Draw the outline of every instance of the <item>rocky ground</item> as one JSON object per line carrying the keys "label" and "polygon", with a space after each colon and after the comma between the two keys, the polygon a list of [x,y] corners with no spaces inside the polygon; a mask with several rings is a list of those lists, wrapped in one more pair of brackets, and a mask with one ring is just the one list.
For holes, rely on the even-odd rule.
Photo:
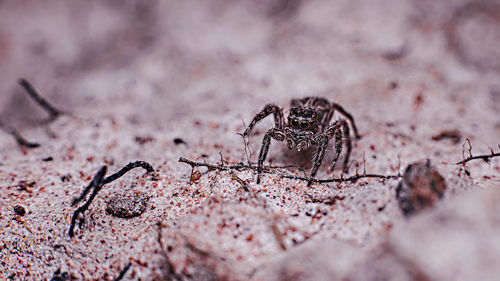
{"label": "rocky ground", "polygon": [[[500,157],[487,157],[456,165],[467,157],[500,152],[500,52],[500,3],[493,1],[335,1],[314,0],[204,1],[88,1],[81,3],[51,0],[47,1],[0,1],[0,118],[3,131],[0,135],[0,276],[2,280],[204,280],[495,280],[500,272],[500,207]],[[264,173],[258,185],[254,169],[223,170],[194,167],[177,161],[180,157],[215,165],[255,164],[265,131],[273,126],[272,116],[259,123],[249,138],[248,150],[241,134],[254,115],[270,102],[283,107],[286,115],[291,98],[319,95],[344,106],[354,117],[362,138],[354,141],[348,173],[343,175],[341,164],[331,173],[326,164],[321,167],[317,178],[342,180],[307,186],[307,181],[285,177],[289,175],[308,176],[313,152],[289,151],[284,143],[272,142],[266,165],[281,166]],[[432,206],[405,217],[395,192],[407,165],[428,159],[447,182],[443,197]],[[138,168],[103,186],[75,226],[73,238],[68,235],[73,212],[85,202],[71,206],[103,165],[107,167],[107,177],[136,159],[151,163],[154,173]],[[17,80],[23,77],[64,114],[47,123],[47,114],[27,96]],[[12,135],[12,127],[29,141],[40,144],[35,149],[19,145]],[[399,176],[387,179],[364,177],[352,182],[346,178],[367,174]],[[326,153],[330,162],[333,144]]]}

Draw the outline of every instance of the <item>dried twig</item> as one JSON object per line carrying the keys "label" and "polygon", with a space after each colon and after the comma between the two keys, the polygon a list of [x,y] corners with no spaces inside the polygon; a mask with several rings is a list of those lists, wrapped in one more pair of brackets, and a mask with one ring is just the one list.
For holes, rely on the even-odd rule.
{"label": "dried twig", "polygon": [[[399,175],[391,175],[369,174],[360,174],[362,175],[357,175],[345,178],[336,178],[320,180],[319,179],[315,179],[312,181],[319,183],[343,182],[354,182],[360,179],[365,178],[370,178],[391,179],[398,179],[402,177]],[[283,175],[283,178],[296,179],[307,181],[311,178],[302,176],[290,175]]]}
{"label": "dried twig", "polygon": [[130,268],[131,267],[131,263],[128,263],[126,267],[122,269],[117,277],[117,278],[114,279],[114,281],[118,281],[122,280],[125,275]]}
{"label": "dried twig", "polygon": [[31,148],[35,148],[40,146],[40,144],[35,142],[31,142],[25,139],[16,129],[12,128],[6,128],[6,131],[13,136],[18,144],[24,147]]}
{"label": "dried twig", "polygon": [[[187,159],[181,156],[178,161],[182,163],[186,163],[192,167],[206,167],[210,170],[237,170],[246,169],[257,170],[259,167],[251,165],[246,165],[241,163],[234,165],[218,165],[210,164],[202,162],[198,162]],[[313,179],[314,182],[322,183],[337,182],[343,182],[356,181],[362,178],[370,178],[393,179],[398,179],[402,176],[398,175],[391,175],[369,174],[363,174],[361,175],[357,175],[346,178],[335,179],[337,178],[319,180],[317,179]],[[310,178],[303,176],[291,175],[285,174],[284,175],[282,171],[278,171],[283,178],[296,179],[300,180],[309,181]],[[263,167],[263,172],[270,173],[274,173],[273,170],[280,169],[276,167]]]}
{"label": "dried twig", "polygon": [[[247,160],[247,162],[250,166],[251,163],[250,161],[252,154],[252,153],[249,146],[249,139],[247,142],[245,135],[241,133],[236,133],[241,136],[244,144],[245,155]],[[243,127],[245,128],[247,127],[244,121],[242,119]]]}
{"label": "dried twig", "polygon": [[[59,116],[63,114],[62,112],[58,110],[44,99],[34,88],[26,79],[20,78],[19,83],[26,91],[30,97],[46,111],[49,113],[49,118],[42,123],[48,123],[53,121]],[[27,141],[14,127],[7,126],[0,121],[0,127],[15,138],[16,142],[20,145],[24,147],[31,148],[35,148],[40,146],[40,143],[31,142]]]}
{"label": "dried twig", "polygon": [[489,162],[489,159],[500,156],[500,153],[493,153],[493,151],[492,150],[490,154],[479,155],[475,156],[471,156],[461,161],[456,163],[458,165],[464,164],[472,160],[482,159],[483,160],[487,162]]}
{"label": "dried twig", "polygon": [[[89,207],[91,203],[97,194],[105,184],[109,183],[117,179],[122,176],[133,168],[140,167],[144,168],[148,172],[153,172],[154,170],[152,166],[148,163],[143,161],[136,161],[130,163],[116,173],[108,177],[104,178],[107,171],[107,167],[103,166],[97,173],[79,197],[73,200],[72,205],[73,206],[82,201],[92,188],[93,189],[91,194],[87,202],[75,210],[72,217],[68,234],[72,238],[74,235],[74,227],[79,215],[84,213]],[[80,219],[80,225],[83,220]]]}
{"label": "dried twig", "polygon": [[21,78],[20,80],[19,78],[19,83],[26,91],[31,98],[37,103],[46,111],[49,113],[49,117],[46,122],[51,122],[58,118],[59,116],[63,114],[63,112],[57,109],[41,96],[27,80],[23,78]]}
{"label": "dried twig", "polygon": [[[464,141],[462,152],[462,161],[456,163],[456,165],[461,165],[465,168],[465,163],[466,163],[472,160],[481,159],[485,161],[485,162],[489,162],[489,159],[500,156],[500,153],[494,153],[493,149],[490,146],[490,154],[486,154],[474,156],[472,154],[472,146],[470,141],[469,138],[466,138],[466,143]],[[465,158],[465,148],[467,142],[468,146],[468,152],[469,156]],[[500,144],[498,146],[500,149]]]}
{"label": "dried twig", "polygon": [[243,188],[246,192],[249,192],[248,183],[244,180],[238,177],[235,173],[231,171],[230,174],[231,174],[231,178],[235,180],[241,184]]}

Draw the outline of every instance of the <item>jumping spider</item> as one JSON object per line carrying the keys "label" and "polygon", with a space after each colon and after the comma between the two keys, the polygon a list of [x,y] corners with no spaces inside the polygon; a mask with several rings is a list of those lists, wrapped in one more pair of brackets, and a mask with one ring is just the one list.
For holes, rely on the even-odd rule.
{"label": "jumping spider", "polygon": [[319,97],[307,97],[300,99],[292,99],[289,114],[285,122],[283,111],[279,106],[272,104],[266,105],[262,111],[257,113],[242,136],[248,136],[256,123],[271,114],[273,114],[275,125],[265,133],[258,159],[257,178],[257,183],[260,183],[260,177],[272,138],[278,141],[286,141],[289,149],[296,147],[298,151],[307,149],[313,145],[317,145],[317,150],[313,157],[313,163],[308,184],[309,187],[314,180],[314,177],[323,160],[329,140],[334,137],[335,141],[335,148],[333,162],[331,166],[332,172],[342,149],[342,142],[345,140],[347,150],[344,162],[344,169],[347,165],[352,148],[349,125],[345,119],[340,119],[331,123],[330,122],[335,111],[337,111],[349,120],[353,129],[356,139],[360,138],[352,116],[343,107],[336,103],[329,102],[327,99]]}

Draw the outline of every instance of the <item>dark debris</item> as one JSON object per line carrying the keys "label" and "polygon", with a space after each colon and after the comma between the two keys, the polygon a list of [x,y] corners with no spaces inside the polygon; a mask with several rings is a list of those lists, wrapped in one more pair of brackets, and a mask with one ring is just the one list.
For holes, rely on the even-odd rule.
{"label": "dark debris", "polygon": [[26,213],[26,212],[25,208],[19,205],[15,205],[13,208],[15,213],[20,216],[24,216]]}
{"label": "dark debris", "polygon": [[61,271],[59,268],[54,272],[53,277],[49,280],[54,281],[61,281],[72,280],[73,278],[66,272],[61,272]]}
{"label": "dark debris", "polygon": [[461,140],[461,135],[460,131],[455,129],[456,130],[446,130],[436,135],[432,136],[432,140],[437,141],[448,139],[454,144],[458,144]]}
{"label": "dark debris", "polygon": [[418,162],[408,165],[404,173],[403,178],[398,185],[396,189],[396,197],[404,215],[408,216],[418,212],[426,208],[433,206],[438,200],[442,198],[446,189],[446,183],[444,178],[439,173],[429,160]]}
{"label": "dark debris", "polygon": [[179,138],[175,138],[173,141],[175,145],[179,145],[182,144],[187,146],[188,145],[187,142],[186,143],[183,139]]}
{"label": "dark debris", "polygon": [[155,141],[154,140],[154,138],[150,136],[136,136],[135,138],[135,142],[139,144],[139,145],[143,145],[147,143]]}

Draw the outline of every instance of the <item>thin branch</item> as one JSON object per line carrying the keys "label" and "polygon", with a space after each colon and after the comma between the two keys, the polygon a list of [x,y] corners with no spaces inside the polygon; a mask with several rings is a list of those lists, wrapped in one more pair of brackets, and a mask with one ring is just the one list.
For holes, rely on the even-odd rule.
{"label": "thin branch", "polygon": [[107,166],[103,166],[97,173],[91,181],[91,183],[86,188],[82,194],[79,198],[73,201],[72,205],[76,204],[84,198],[91,188],[94,188],[92,193],[86,203],[75,210],[71,219],[70,227],[68,233],[69,236],[72,237],[74,236],[74,227],[79,214],[83,214],[89,207],[93,199],[94,199],[98,192],[102,187],[102,181],[105,174],[107,170]]}
{"label": "thin branch", "polygon": [[[391,179],[398,179],[402,177],[399,175],[391,175],[369,174],[363,174],[361,175],[357,175],[345,178],[340,178],[322,179],[324,180],[317,179],[313,179],[314,182],[321,183],[342,182],[354,182],[360,179],[365,178],[370,178]],[[310,178],[302,176],[290,175],[283,175],[283,178],[295,179],[307,181],[311,179]]]}
{"label": "thin branch", "polygon": [[487,162],[489,162],[489,159],[500,156],[500,153],[490,153],[492,154],[479,155],[475,156],[471,156],[461,161],[456,163],[456,165],[459,165],[464,164],[472,160],[481,159]]}
{"label": "thin branch", "polygon": [[[200,162],[193,161],[185,158],[181,156],[178,161],[182,163],[186,163],[192,167],[206,167],[210,170],[237,170],[246,169],[257,170],[257,166],[241,164],[231,165],[217,165]],[[314,182],[322,183],[337,182],[343,182],[356,181],[362,178],[370,178],[393,179],[398,179],[402,176],[398,175],[391,175],[369,174],[363,174],[361,175],[357,175],[346,178],[335,179],[337,178],[320,180],[316,179],[313,179]],[[311,179],[304,176],[290,175],[284,174],[284,176],[282,171],[279,171],[283,178],[296,179],[301,180],[308,181]],[[273,173],[272,169],[276,169],[272,167],[264,167],[262,171],[269,173]]]}
{"label": "thin branch", "polygon": [[[247,162],[250,166],[251,162],[250,163],[251,159],[252,153],[249,147],[249,138],[247,143],[245,135],[241,133],[236,133],[242,137],[244,144],[244,148],[247,161]],[[246,124],[245,123],[242,119],[243,127],[246,128]]]}
{"label": "thin branch", "polygon": [[[59,116],[64,113],[58,110],[44,99],[25,78],[19,79],[19,83],[26,91],[30,97],[46,111],[49,113],[49,117],[44,123],[53,121]],[[15,138],[16,142],[21,146],[29,148],[35,148],[40,146],[40,144],[35,142],[30,142],[23,137],[14,127],[7,126],[0,121],[0,127]]]}
{"label": "thin branch", "polygon": [[226,165],[228,166],[211,164],[203,162],[196,162],[183,157],[180,157],[178,161],[178,162],[185,163],[193,167],[206,167],[210,170],[228,170],[235,169],[233,170],[246,169],[255,169],[258,167],[250,165],[246,165],[241,163],[234,165]]}
{"label": "thin branch", "polygon": [[[84,190],[81,195],[77,198],[73,200],[72,205],[73,206],[82,201],[90,191],[92,188],[92,192],[87,202],[75,210],[71,219],[70,227],[68,233],[70,237],[74,237],[74,230],[75,224],[80,214],[82,214],[87,211],[91,203],[97,194],[105,184],[109,183],[119,178],[132,169],[138,167],[142,167],[148,172],[153,172],[154,170],[152,166],[148,163],[143,161],[136,161],[130,163],[123,168],[121,170],[110,176],[105,178],[104,177],[107,171],[107,167],[105,166],[101,167],[89,184]],[[80,218],[80,223],[82,221]]]}
{"label": "thin branch", "polygon": [[57,109],[41,96],[27,80],[23,78],[21,78],[20,80],[19,78],[19,83],[26,91],[31,98],[37,103],[46,111],[49,113],[49,117],[47,121],[48,122],[54,121],[56,119],[61,115],[63,114],[63,112]]}
{"label": "thin branch", "polygon": [[[468,146],[469,146],[468,150],[469,154],[469,157],[472,157],[472,153],[471,152],[472,148],[471,143],[469,139],[470,138],[466,138],[466,139],[463,145],[462,146],[462,157],[463,161],[465,161],[466,157],[465,156],[465,145],[467,141]],[[464,165],[465,162],[463,162]]]}
{"label": "thin branch", "polygon": [[40,144],[35,142],[31,142],[25,139],[16,129],[12,128],[7,128],[6,131],[15,138],[16,142],[21,146],[29,148],[35,148],[40,146]]}
{"label": "thin branch", "polygon": [[148,163],[144,161],[134,161],[136,162],[131,162],[128,164],[123,168],[114,174],[110,176],[103,179],[102,183],[103,185],[111,182],[119,178],[129,171],[133,169],[138,167],[142,167],[144,169],[149,173],[154,171],[154,168]]}
{"label": "thin branch", "polygon": [[128,263],[126,267],[122,269],[117,277],[117,278],[114,279],[114,281],[118,281],[122,280],[125,275],[130,268],[131,267],[131,263]]}
{"label": "thin branch", "polygon": [[0,128],[4,130],[7,133],[13,136],[18,144],[21,146],[29,148],[35,148],[40,146],[40,143],[30,142],[23,137],[15,128],[8,126],[6,126],[0,119]]}
{"label": "thin branch", "polygon": [[[178,161],[178,162],[185,163],[193,167],[206,167],[210,170],[230,170],[251,169],[256,170],[258,166],[254,166],[250,164],[248,165],[241,163],[241,162],[237,164],[233,165],[228,165],[224,166],[224,165],[211,164],[204,162],[199,162],[193,161],[183,157],[180,157]],[[271,166],[263,167],[263,171],[265,171],[269,172],[274,169],[293,168],[299,169],[300,171],[305,172],[301,169],[295,166],[291,165],[285,165],[283,166]]]}
{"label": "thin branch", "polygon": [[223,164],[227,163],[224,159],[222,153],[222,151],[219,151],[220,161],[221,161],[221,165],[225,165]]}
{"label": "thin branch", "polygon": [[241,185],[246,192],[249,192],[248,183],[244,180],[238,177],[235,173],[231,171],[230,174],[231,174],[231,178],[241,184]]}
{"label": "thin branch", "polygon": [[[456,165],[463,165],[465,169],[465,163],[466,163],[473,160],[481,159],[485,161],[485,162],[489,162],[489,159],[500,156],[500,153],[494,153],[493,149],[490,146],[490,154],[486,154],[474,156],[472,154],[472,146],[470,141],[468,137],[462,146],[463,147],[462,152],[462,161],[456,163]],[[468,145],[468,153],[469,155],[466,159],[465,154],[465,148],[466,142]],[[500,148],[500,144],[498,144],[499,149]]]}

